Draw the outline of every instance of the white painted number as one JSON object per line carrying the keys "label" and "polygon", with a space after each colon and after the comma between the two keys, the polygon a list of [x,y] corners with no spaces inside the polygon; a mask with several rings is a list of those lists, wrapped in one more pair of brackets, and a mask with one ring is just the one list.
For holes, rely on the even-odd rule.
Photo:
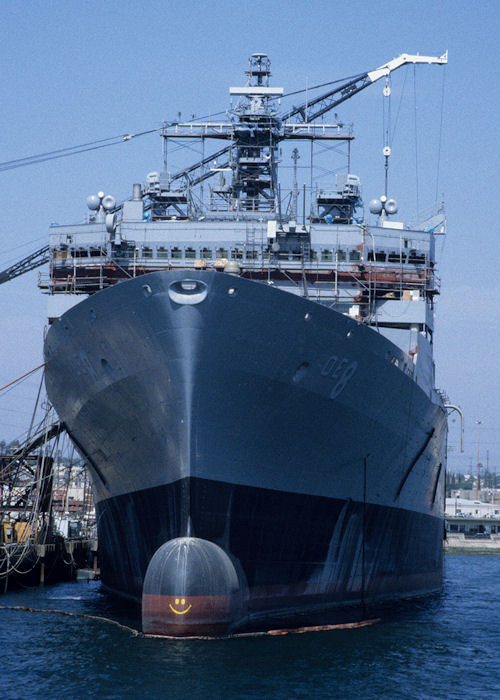
{"label": "white painted number", "polygon": [[332,389],[329,395],[331,399],[337,398],[341,393],[349,381],[356,371],[358,365],[357,361],[352,361],[348,358],[340,358],[337,356],[331,356],[325,364],[321,372],[322,376],[337,380]]}

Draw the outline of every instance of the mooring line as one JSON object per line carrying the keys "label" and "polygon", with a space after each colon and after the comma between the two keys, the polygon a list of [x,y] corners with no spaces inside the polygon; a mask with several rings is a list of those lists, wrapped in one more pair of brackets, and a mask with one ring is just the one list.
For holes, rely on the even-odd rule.
{"label": "mooring line", "polygon": [[29,371],[17,378],[13,380],[4,386],[0,388],[0,392],[14,384],[24,378],[33,373],[39,369],[45,366],[45,363],[43,363]]}
{"label": "mooring line", "polygon": [[103,622],[109,623],[129,632],[136,637],[166,639],[178,641],[203,640],[210,640],[252,637],[273,636],[279,636],[291,634],[301,634],[311,632],[330,631],[337,630],[356,629],[373,625],[381,622],[381,618],[375,618],[356,622],[336,624],[283,629],[274,629],[263,631],[237,633],[223,637],[196,636],[188,637],[175,637],[171,635],[144,634],[133,628],[129,627],[109,618],[81,613],[76,613],[64,611],[56,609],[41,609],[24,606],[12,606],[0,605],[0,609],[23,611],[38,613],[46,613],[77,617]]}
{"label": "mooring line", "polygon": [[69,612],[56,609],[41,609],[24,606],[12,606],[0,605],[0,609],[17,610],[38,613],[47,613],[78,617],[97,621],[109,623],[129,632],[134,636],[144,636],[142,633],[135,629],[108,618],[104,617],[80,613]]}
{"label": "mooring line", "polygon": [[184,637],[178,637],[171,635],[147,634],[141,635],[147,638],[165,639],[179,641],[205,640],[212,641],[245,638],[250,638],[272,636],[282,636],[292,634],[302,634],[312,632],[334,631],[338,630],[357,629],[377,624],[381,622],[381,618],[374,618],[356,622],[304,627],[263,630],[265,631],[238,632],[220,637],[212,637],[203,635]]}

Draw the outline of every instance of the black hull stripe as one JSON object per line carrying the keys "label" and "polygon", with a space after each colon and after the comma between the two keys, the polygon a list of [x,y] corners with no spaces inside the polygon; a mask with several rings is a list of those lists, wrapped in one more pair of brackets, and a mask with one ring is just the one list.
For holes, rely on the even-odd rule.
{"label": "black hull stripe", "polygon": [[168,485],[112,498],[98,504],[100,557],[103,582],[108,588],[140,600],[144,576],[151,557],[164,542],[188,534],[215,542],[229,554],[247,588],[248,614],[262,618],[281,609],[298,611],[303,607],[334,605],[357,605],[363,598],[369,601],[392,599],[428,593],[439,589],[442,575],[442,519],[407,510],[321,497],[279,492],[191,478]]}

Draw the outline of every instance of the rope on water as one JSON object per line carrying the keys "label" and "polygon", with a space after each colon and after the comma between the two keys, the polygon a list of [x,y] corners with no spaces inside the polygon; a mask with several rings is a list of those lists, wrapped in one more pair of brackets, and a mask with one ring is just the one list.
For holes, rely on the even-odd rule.
{"label": "rope on water", "polygon": [[370,626],[382,622],[381,618],[373,618],[356,622],[302,627],[295,628],[273,629],[261,631],[239,632],[220,637],[202,636],[177,637],[170,635],[148,634],[142,634],[143,637],[151,638],[166,639],[180,641],[200,640],[215,641],[223,639],[250,638],[272,636],[281,636],[291,634],[300,634],[314,632],[354,629]]}
{"label": "rope on water", "polygon": [[[168,635],[144,634],[135,629],[108,618],[81,613],[75,613],[54,609],[41,609],[24,606],[12,606],[0,605],[0,609],[23,611],[38,613],[55,614],[82,618],[107,623],[118,627],[130,633],[135,637],[169,639],[178,641],[201,640],[213,640],[222,639],[219,637],[197,636],[179,638]],[[290,634],[299,634],[313,632],[354,629],[370,626],[381,622],[381,618],[373,618],[356,622],[326,625],[294,628],[286,629],[274,629],[263,631],[240,633],[236,633],[222,638],[237,638],[270,636],[280,636]]]}
{"label": "rope on water", "polygon": [[130,627],[122,624],[114,620],[104,617],[80,613],[69,612],[56,609],[41,609],[24,606],[12,606],[0,605],[0,609],[4,609],[30,612],[37,613],[46,613],[77,617],[108,623],[129,632],[134,636],[144,636],[141,632]]}

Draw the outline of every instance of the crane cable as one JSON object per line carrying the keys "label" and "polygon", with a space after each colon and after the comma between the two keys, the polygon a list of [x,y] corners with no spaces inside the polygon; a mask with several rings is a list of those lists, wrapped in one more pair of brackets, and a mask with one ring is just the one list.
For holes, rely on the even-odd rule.
{"label": "crane cable", "polygon": [[137,137],[156,132],[161,129],[156,128],[132,134],[124,134],[97,140],[60,149],[0,163],[0,172],[48,161],[73,155],[80,153],[99,149],[125,142]]}
{"label": "crane cable", "polygon": [[418,139],[417,116],[417,99],[416,76],[416,67],[414,64],[413,69],[413,75],[414,79],[413,81],[414,103],[414,126],[415,148],[415,180],[416,202],[416,220],[419,220],[420,205],[419,202],[419,175],[418,152]]}
{"label": "crane cable", "polygon": [[445,87],[446,66],[444,66],[445,70],[443,72],[441,92],[440,124],[439,130],[438,151],[436,181],[435,200],[437,204],[438,198],[439,179],[440,169],[441,152],[443,127],[444,111]]}
{"label": "crane cable", "polygon": [[[147,130],[133,134],[129,133],[96,140],[76,145],[34,155],[8,161],[0,162],[0,172],[27,166],[90,151],[96,150],[107,147],[119,144],[141,136],[161,131],[165,127],[161,127]],[[307,89],[312,90],[317,89],[360,77],[363,74],[360,74],[316,85]],[[210,116],[216,116],[226,113],[226,110],[202,117],[194,117],[186,122],[195,122]],[[306,90],[302,89],[296,91],[290,92],[280,96],[280,99],[302,93]],[[169,125],[175,125],[177,121],[172,121]],[[270,99],[279,99],[274,97]]]}

